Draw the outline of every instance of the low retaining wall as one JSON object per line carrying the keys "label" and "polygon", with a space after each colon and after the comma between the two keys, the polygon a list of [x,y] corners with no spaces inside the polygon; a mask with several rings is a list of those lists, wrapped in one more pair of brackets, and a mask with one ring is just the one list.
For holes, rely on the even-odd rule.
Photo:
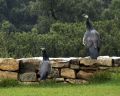
{"label": "low retaining wall", "polygon": [[[110,70],[120,66],[120,57],[114,57],[104,56],[100,56],[96,59],[98,60],[91,59],[88,57],[83,58],[81,57],[71,58],[73,57],[67,58],[50,58],[50,63],[52,67],[51,70],[52,70],[50,75],[48,77],[49,79],[53,79],[57,81],[57,82],[61,82],[78,83],[87,83],[89,80],[95,73],[96,72],[106,70],[113,71],[115,70]],[[9,58],[0,58],[0,78],[10,78],[18,80],[24,82],[36,82],[40,78],[39,73],[40,65],[42,61],[42,57],[34,57],[32,58],[23,58],[19,59]]]}

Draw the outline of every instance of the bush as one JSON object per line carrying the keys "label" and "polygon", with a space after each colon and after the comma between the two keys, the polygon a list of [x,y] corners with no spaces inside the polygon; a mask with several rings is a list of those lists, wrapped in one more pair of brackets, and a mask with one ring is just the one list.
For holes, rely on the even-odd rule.
{"label": "bush", "polygon": [[13,87],[18,85],[18,81],[13,79],[1,79],[0,83],[0,87]]}
{"label": "bush", "polygon": [[110,72],[106,71],[99,71],[94,74],[94,75],[90,80],[91,83],[103,83],[111,80],[112,74]]}

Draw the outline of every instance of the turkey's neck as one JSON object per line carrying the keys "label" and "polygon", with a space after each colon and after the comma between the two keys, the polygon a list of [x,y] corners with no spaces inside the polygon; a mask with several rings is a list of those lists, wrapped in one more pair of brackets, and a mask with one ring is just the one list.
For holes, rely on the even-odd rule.
{"label": "turkey's neck", "polygon": [[86,21],[86,26],[87,30],[91,30],[94,29],[92,23],[88,17]]}
{"label": "turkey's neck", "polygon": [[49,60],[49,59],[48,55],[46,51],[43,51],[43,60]]}

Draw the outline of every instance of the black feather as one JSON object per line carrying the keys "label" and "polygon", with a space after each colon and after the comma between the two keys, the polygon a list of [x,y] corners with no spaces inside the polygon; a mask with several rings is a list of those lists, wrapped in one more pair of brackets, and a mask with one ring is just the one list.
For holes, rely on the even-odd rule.
{"label": "black feather", "polygon": [[87,18],[86,23],[86,27],[88,30],[92,30],[93,28],[92,22],[91,22],[89,18]]}
{"label": "black feather", "polygon": [[47,50],[42,50],[43,60],[43,61],[40,67],[40,80],[46,80],[51,70],[51,68],[48,55],[46,51]]}

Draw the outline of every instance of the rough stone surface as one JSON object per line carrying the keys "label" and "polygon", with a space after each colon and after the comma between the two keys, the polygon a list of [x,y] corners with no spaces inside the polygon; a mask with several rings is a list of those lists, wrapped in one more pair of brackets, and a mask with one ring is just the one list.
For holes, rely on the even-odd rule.
{"label": "rough stone surface", "polygon": [[61,71],[61,77],[68,78],[76,78],[76,74],[75,70],[74,70],[67,68],[62,68]]}
{"label": "rough stone surface", "polygon": [[15,59],[11,58],[0,58],[0,70],[13,71],[17,71],[19,68],[19,64]]}
{"label": "rough stone surface", "polygon": [[120,57],[118,58],[113,58],[113,66],[119,67],[120,65]]}
{"label": "rough stone surface", "polygon": [[79,79],[66,79],[66,82],[73,84],[88,84],[89,82],[85,80]]}
{"label": "rough stone surface", "polygon": [[55,78],[55,81],[58,82],[64,82],[64,78]]}
{"label": "rough stone surface", "polygon": [[20,64],[19,62],[20,66],[19,72],[21,73],[30,72],[35,72],[39,70],[40,66],[40,65],[42,61],[41,61],[37,59],[30,59],[32,58],[28,59],[30,58],[27,59],[19,60]]}
{"label": "rough stone surface", "polygon": [[81,70],[81,72],[80,70],[77,74],[77,78],[82,79],[89,80],[93,75],[93,73],[87,72]]}
{"label": "rough stone surface", "polygon": [[80,67],[80,70],[87,71],[92,71],[90,72],[95,71],[99,70],[99,68],[98,67],[94,67],[88,66],[90,67],[83,66],[85,67]]}
{"label": "rough stone surface", "polygon": [[80,67],[81,65],[90,66],[112,66],[112,58],[108,58],[98,57],[97,59],[85,58],[80,59]]}
{"label": "rough stone surface", "polygon": [[72,59],[68,62],[70,63],[70,68],[73,69],[78,69],[76,70],[80,69],[79,62],[80,64],[80,60],[78,59]]}
{"label": "rough stone surface", "polygon": [[35,72],[26,72],[28,73],[19,74],[19,80],[25,82],[32,82],[37,80],[37,77]]}
{"label": "rough stone surface", "polygon": [[98,56],[97,62],[98,60],[98,65],[101,66],[109,66],[109,67],[113,66],[112,62],[112,58],[110,57],[104,57],[100,56],[99,58]]}
{"label": "rough stone surface", "polygon": [[12,72],[4,71],[0,71],[0,78],[3,79],[9,79],[7,78],[12,79],[13,79],[17,80],[18,78],[18,73],[16,72]]}
{"label": "rough stone surface", "polygon": [[[50,62],[52,69],[51,67],[51,72],[49,76],[48,75],[48,80],[54,80],[57,82],[71,83],[80,84],[89,83],[86,81],[89,81],[90,77],[94,76],[94,73],[101,71],[102,72],[105,70],[115,73],[120,73],[120,57],[114,57],[104,56],[100,56],[96,59],[92,59],[88,57],[82,58],[81,57],[77,57],[73,58],[74,57],[66,58],[50,58]],[[10,78],[20,80],[20,81],[29,83],[39,81],[40,75],[39,77],[39,72],[40,66],[42,62],[42,57],[34,57],[32,58],[23,58],[19,59],[7,58],[0,58],[0,78]],[[42,82],[41,80],[40,82]],[[15,72],[12,72],[13,71]]]}
{"label": "rough stone surface", "polygon": [[52,67],[57,68],[65,68],[69,67],[69,62],[68,61],[64,61],[60,60],[62,61],[56,60],[51,60],[50,63]]}
{"label": "rough stone surface", "polygon": [[76,70],[80,69],[80,66],[75,64],[70,64],[70,68],[72,69],[76,69]]}
{"label": "rough stone surface", "polygon": [[80,59],[72,59],[68,62],[71,64],[79,65],[80,61]]}
{"label": "rough stone surface", "polygon": [[48,78],[52,78],[50,79],[55,78],[59,78],[60,76],[60,69],[54,68],[52,68],[50,74],[49,73]]}
{"label": "rough stone surface", "polygon": [[97,64],[97,60],[96,59],[86,58],[81,58],[80,61],[80,66],[84,66],[82,65],[87,66],[92,66]]}

